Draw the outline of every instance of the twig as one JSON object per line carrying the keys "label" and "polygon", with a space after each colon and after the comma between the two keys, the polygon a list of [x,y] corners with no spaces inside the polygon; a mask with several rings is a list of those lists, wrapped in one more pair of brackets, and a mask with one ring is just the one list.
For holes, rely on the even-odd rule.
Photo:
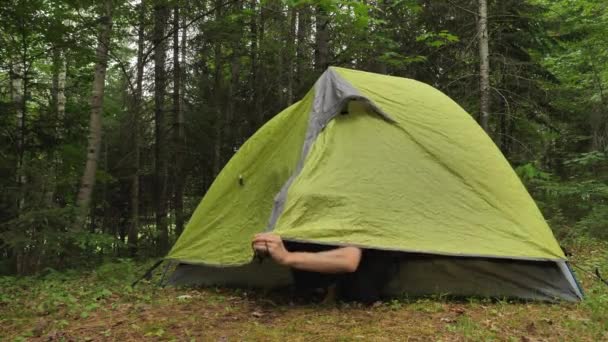
{"label": "twig", "polygon": [[[230,4],[234,3],[239,0],[230,0],[230,1],[223,3],[218,6],[216,6],[192,19],[191,21],[186,24],[182,26],[177,28],[177,30],[186,29],[199,20],[207,16],[215,11],[220,8],[222,8]],[[149,56],[154,50],[157,45],[153,44],[148,51],[143,54],[142,63],[145,64]],[[171,29],[166,35],[159,39],[156,43],[157,44],[173,36],[176,29]]]}
{"label": "twig", "polygon": [[476,12],[461,6],[456,4],[449,0],[447,2],[453,6],[457,8],[467,12],[471,14],[472,14],[477,17],[478,13]]}

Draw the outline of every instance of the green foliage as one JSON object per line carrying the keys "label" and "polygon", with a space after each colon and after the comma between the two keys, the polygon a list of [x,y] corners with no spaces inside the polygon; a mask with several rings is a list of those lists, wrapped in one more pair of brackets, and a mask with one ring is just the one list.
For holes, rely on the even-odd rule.
{"label": "green foliage", "polygon": [[441,47],[447,44],[454,43],[459,41],[459,37],[455,35],[450,33],[446,30],[443,30],[438,33],[430,32],[426,32],[416,37],[416,42],[424,42],[427,46],[436,48]]}
{"label": "green foliage", "polygon": [[526,164],[516,167],[515,170],[518,175],[523,181],[546,180],[550,180],[550,174],[542,171],[538,168],[532,163],[526,163]]}
{"label": "green foliage", "polygon": [[403,67],[413,63],[421,62],[425,62],[427,60],[425,56],[405,56],[395,52],[389,51],[379,56],[379,60],[391,66],[398,67]]}
{"label": "green foliage", "polygon": [[[67,263],[73,265],[89,265],[99,260],[104,251],[111,250],[116,246],[116,241],[112,236],[81,230],[73,230],[71,226],[75,214],[72,207],[35,210],[28,211],[18,217],[0,225],[0,239],[3,243],[5,248],[9,248],[15,252],[14,257],[18,259],[17,264],[20,272],[29,273],[40,271],[43,265],[52,265],[65,267]],[[8,266],[4,266],[4,272],[9,271]]]}
{"label": "green foliage", "polygon": [[608,192],[608,174],[604,171],[608,169],[608,160],[605,153],[597,151],[574,154],[573,156],[563,161],[562,177],[542,170],[531,163],[525,164],[516,168],[518,175],[525,182],[537,201],[545,216],[551,219],[552,226],[558,233],[561,238],[573,238],[581,235],[608,240]]}
{"label": "green foliage", "polygon": [[[591,236],[608,241],[608,205],[599,205],[593,206],[587,214],[581,219],[577,222],[575,226],[581,233],[585,233]],[[608,187],[605,186],[605,189],[608,190]]]}

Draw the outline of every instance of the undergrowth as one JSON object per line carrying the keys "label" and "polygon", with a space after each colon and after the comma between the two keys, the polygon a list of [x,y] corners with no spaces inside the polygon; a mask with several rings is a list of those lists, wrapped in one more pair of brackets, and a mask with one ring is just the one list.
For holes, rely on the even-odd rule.
{"label": "undergrowth", "polygon": [[37,276],[17,277],[0,277],[0,340],[149,340],[207,340],[212,339],[289,340],[402,340],[408,338],[424,340],[579,340],[587,341],[608,340],[608,287],[597,280],[594,274],[596,268],[603,274],[608,274],[608,244],[587,238],[567,240],[575,272],[585,291],[586,298],[580,303],[545,304],[477,298],[455,299],[442,295],[426,298],[396,299],[371,306],[347,304],[325,305],[294,305],[289,302],[276,300],[270,295],[242,290],[159,288],[155,282],[142,281],[135,289],[129,285],[152,264],[123,259],[112,260],[90,271],[58,271],[47,269]]}

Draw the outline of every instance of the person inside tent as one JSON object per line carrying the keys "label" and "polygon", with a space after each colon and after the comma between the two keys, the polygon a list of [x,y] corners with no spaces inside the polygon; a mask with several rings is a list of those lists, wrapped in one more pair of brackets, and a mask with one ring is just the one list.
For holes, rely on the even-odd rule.
{"label": "person inside tent", "polygon": [[253,239],[253,247],[256,252],[269,255],[278,264],[291,268],[297,294],[311,299],[316,294],[322,294],[327,302],[335,297],[341,300],[348,301],[355,301],[370,304],[382,299],[382,291],[394,273],[397,265],[395,253],[349,246],[342,247],[304,243],[283,241],[279,235],[272,233],[259,233]]}

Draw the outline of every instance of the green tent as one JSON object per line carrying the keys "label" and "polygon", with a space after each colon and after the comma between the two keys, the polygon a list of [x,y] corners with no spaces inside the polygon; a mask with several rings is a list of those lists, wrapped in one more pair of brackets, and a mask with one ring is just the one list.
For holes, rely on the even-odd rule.
{"label": "green tent", "polygon": [[284,110],[263,126],[242,146],[217,177],[166,258],[180,263],[169,280],[171,284],[197,284],[274,287],[290,284],[291,280],[288,270],[269,261],[255,262],[250,240],[255,233],[272,230],[286,240],[339,246],[349,245],[408,253],[397,276],[386,286],[385,293],[419,295],[440,293],[459,295],[503,296],[535,299],[579,300],[582,295],[561,249],[536,205],[503,155],[472,117],[455,102],[435,88],[415,80],[331,67],[319,79],[303,99]]}

